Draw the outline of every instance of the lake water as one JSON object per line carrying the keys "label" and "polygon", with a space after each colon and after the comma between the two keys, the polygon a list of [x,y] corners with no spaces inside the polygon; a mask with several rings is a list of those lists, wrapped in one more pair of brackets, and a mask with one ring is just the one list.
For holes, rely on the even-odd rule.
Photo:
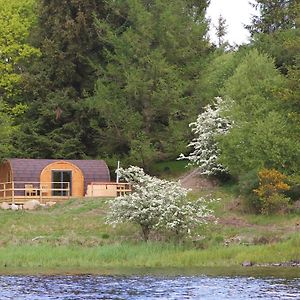
{"label": "lake water", "polygon": [[11,299],[15,300],[54,299],[68,299],[77,300],[82,299],[86,300],[97,299],[172,299],[241,299],[300,299],[300,278],[288,279],[273,278],[235,277],[218,276],[214,277],[210,276],[102,276],[93,276],[0,276],[0,300],[6,300]]}

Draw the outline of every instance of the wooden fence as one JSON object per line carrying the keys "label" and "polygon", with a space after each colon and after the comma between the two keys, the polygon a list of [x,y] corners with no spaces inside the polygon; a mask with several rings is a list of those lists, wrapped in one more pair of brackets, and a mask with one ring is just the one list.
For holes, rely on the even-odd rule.
{"label": "wooden fence", "polygon": [[15,204],[22,203],[29,200],[35,199],[40,201],[41,203],[52,200],[56,201],[70,199],[70,182],[47,182],[43,183],[37,182],[12,182],[0,183],[0,202],[10,202]]}

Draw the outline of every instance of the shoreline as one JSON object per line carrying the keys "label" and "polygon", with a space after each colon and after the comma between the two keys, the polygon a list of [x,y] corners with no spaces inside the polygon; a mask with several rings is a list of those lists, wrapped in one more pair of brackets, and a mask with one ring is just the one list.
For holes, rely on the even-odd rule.
{"label": "shoreline", "polygon": [[183,274],[190,275],[209,275],[236,276],[240,275],[251,276],[275,276],[275,274],[286,277],[290,274],[300,277],[300,267],[299,238],[284,242],[261,246],[247,246],[241,245],[225,247],[212,247],[205,249],[200,249],[172,244],[160,243],[116,244],[97,247],[67,246],[54,246],[47,244],[27,245],[0,247],[0,275],[109,275],[132,275],[139,274],[146,275],[153,274],[170,276]]}
{"label": "shoreline", "polygon": [[24,268],[7,268],[6,270],[0,269],[0,276],[37,276],[41,277],[72,276],[112,276],[129,277],[134,276],[169,277],[173,277],[186,276],[191,277],[196,276],[219,277],[252,277],[257,278],[266,277],[291,279],[300,278],[299,267],[267,266],[254,266],[250,268],[246,268],[241,266],[230,266],[224,267],[217,266],[213,267],[204,267],[182,268],[177,267],[169,268],[146,268],[142,267],[138,268],[104,268],[98,267],[87,269],[83,268],[75,269],[71,268],[55,269],[48,269],[38,268],[34,269]]}

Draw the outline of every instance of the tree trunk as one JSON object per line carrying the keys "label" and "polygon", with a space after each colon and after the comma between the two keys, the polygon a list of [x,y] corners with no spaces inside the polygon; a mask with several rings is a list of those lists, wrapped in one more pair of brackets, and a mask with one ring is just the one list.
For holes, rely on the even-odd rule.
{"label": "tree trunk", "polygon": [[141,225],[142,229],[143,237],[144,241],[146,241],[147,243],[149,236],[150,230],[149,226]]}

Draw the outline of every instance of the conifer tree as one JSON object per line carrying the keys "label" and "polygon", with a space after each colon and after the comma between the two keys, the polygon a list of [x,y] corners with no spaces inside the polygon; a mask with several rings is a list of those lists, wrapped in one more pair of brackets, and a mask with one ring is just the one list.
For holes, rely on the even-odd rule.
{"label": "conifer tree", "polygon": [[228,26],[226,24],[226,19],[221,16],[223,15],[220,15],[218,19],[218,22],[216,26],[215,27],[216,31],[216,35],[218,39],[218,47],[226,46],[227,43],[226,43],[224,39],[227,33],[227,28]]}
{"label": "conifer tree", "polygon": [[55,0],[51,1],[39,0],[37,11],[38,18],[36,27],[31,36],[32,44],[41,50],[40,58],[27,67],[27,73],[23,74],[24,95],[29,107],[22,123],[22,133],[16,138],[16,145],[19,150],[17,154],[35,157],[63,157],[76,158],[94,154],[90,138],[93,133],[88,124],[88,117],[82,103],[85,96],[92,92],[99,66],[102,62],[101,51],[102,46],[97,37],[97,32],[94,26],[94,17],[107,18],[104,1],[88,0]]}
{"label": "conifer tree", "polygon": [[252,25],[247,26],[250,31],[252,35],[264,33],[265,34],[270,34],[280,30],[285,30],[295,28],[297,21],[297,11],[299,8],[299,0],[256,0],[256,3],[252,5],[258,10],[258,14],[252,17]]}
{"label": "conifer tree", "polygon": [[258,11],[257,15],[252,18],[252,25],[247,26],[253,38],[253,43],[255,47],[275,58],[276,66],[280,68],[281,72],[286,75],[290,66],[294,65],[296,61],[296,57],[299,53],[300,49],[300,4],[298,0],[258,0],[254,6],[256,7]]}
{"label": "conifer tree", "polygon": [[[89,109],[98,114],[95,126],[99,131],[99,147],[108,154],[113,153],[121,155],[134,153],[135,160],[138,153],[147,153],[147,157],[154,159],[169,157],[175,158],[185,148],[186,126],[197,113],[197,109],[203,105],[199,91],[199,78],[209,46],[205,37],[207,30],[207,24],[204,18],[203,0],[198,8],[195,1],[178,0],[170,2],[161,0],[149,1],[133,0],[111,2],[112,10],[121,11],[126,20],[121,26],[112,26],[103,20],[98,22],[98,29],[101,34],[101,42],[106,43],[106,58],[108,62],[97,82],[94,96],[90,98]],[[133,148],[137,145],[145,147],[142,152]],[[140,142],[135,142],[142,137]]]}

